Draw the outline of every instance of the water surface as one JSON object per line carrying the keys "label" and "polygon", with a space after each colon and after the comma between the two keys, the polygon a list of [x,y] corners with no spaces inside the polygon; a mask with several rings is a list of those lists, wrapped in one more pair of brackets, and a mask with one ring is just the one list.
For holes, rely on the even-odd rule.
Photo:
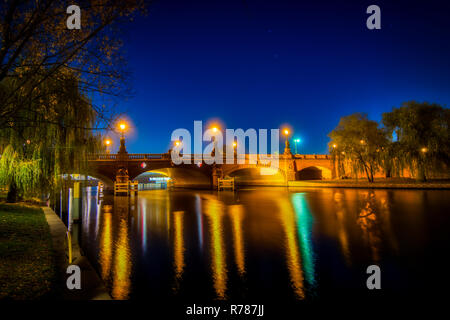
{"label": "water surface", "polygon": [[143,191],[136,197],[108,197],[98,201],[95,188],[87,188],[83,199],[82,246],[104,280],[114,299],[126,299],[155,297],[163,299],[220,300],[235,300],[265,298],[308,301],[324,297],[343,296],[355,297],[366,292],[366,268],[374,263],[382,269],[382,289],[388,292],[403,294],[423,294],[445,284],[441,281],[446,274],[444,259],[449,250],[447,235],[450,207],[449,203],[450,191],[418,190],[306,189],[294,192],[283,188],[261,189],[245,189],[234,192],[193,191],[189,190],[159,190]]}

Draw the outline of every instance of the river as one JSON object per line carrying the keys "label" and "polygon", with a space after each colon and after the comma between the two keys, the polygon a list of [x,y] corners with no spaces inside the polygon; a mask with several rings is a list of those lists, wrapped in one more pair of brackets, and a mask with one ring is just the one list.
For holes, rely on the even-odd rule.
{"label": "river", "polygon": [[225,192],[182,190],[159,190],[141,191],[137,197],[105,197],[99,201],[96,188],[85,188],[82,206],[81,244],[86,254],[104,280],[114,299],[133,299],[148,298],[206,300],[234,300],[271,298],[304,301],[336,296],[355,297],[366,293],[367,267],[374,264],[381,268],[382,289],[392,293],[421,292],[434,289],[446,274],[443,253],[450,249],[446,234],[450,225],[450,190],[380,190],[329,188],[290,191],[285,188],[251,188]]}

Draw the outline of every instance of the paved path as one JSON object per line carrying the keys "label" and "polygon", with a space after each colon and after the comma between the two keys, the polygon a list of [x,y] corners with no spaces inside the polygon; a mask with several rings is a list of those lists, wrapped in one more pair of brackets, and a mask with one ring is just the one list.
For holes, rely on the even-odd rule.
{"label": "paved path", "polygon": [[73,244],[73,265],[78,265],[81,270],[81,290],[71,290],[67,289],[66,284],[67,277],[66,270],[69,264],[67,252],[66,239],[67,228],[53,210],[47,207],[42,207],[48,224],[50,229],[53,245],[54,254],[59,278],[58,285],[61,292],[61,298],[64,300],[112,300],[102,281],[86,257],[81,254],[78,244]]}
{"label": "paved path", "polygon": [[381,189],[450,189],[450,183],[419,183],[383,182],[377,182],[371,183],[362,181],[357,183],[356,182],[334,181],[319,181],[315,182],[311,181],[289,181],[288,186],[293,188],[298,187],[313,187],[346,188],[358,188]]}

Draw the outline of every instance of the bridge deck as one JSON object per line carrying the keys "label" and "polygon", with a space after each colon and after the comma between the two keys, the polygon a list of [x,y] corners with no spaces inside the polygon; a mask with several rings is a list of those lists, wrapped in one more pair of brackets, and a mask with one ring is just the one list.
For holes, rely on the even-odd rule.
{"label": "bridge deck", "polygon": [[[170,153],[164,153],[162,154],[128,154],[124,155],[114,154],[92,154],[88,156],[88,161],[105,160],[114,160],[114,161],[123,159],[130,160],[137,160],[141,161],[144,160],[148,161],[155,160],[171,160]],[[323,154],[317,155],[304,155],[296,154],[298,155],[293,155],[292,159],[323,160],[329,160],[331,159],[330,155]],[[201,155],[193,154],[191,156],[194,161],[200,161],[205,158]],[[271,157],[271,155],[263,154],[258,154],[257,157],[260,158],[264,158]],[[245,154],[245,159],[247,159],[254,155]],[[284,158],[284,155],[280,155],[280,158]],[[223,159],[226,159],[225,155]]]}

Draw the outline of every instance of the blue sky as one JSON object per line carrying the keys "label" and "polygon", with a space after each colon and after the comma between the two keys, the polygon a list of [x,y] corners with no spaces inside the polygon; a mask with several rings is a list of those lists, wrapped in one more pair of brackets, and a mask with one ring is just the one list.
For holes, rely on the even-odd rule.
{"label": "blue sky", "polygon": [[[272,129],[288,122],[294,129],[294,135],[302,139],[300,153],[327,153],[328,133],[337,125],[340,117],[356,112],[366,112],[371,119],[379,120],[382,113],[409,100],[436,102],[448,107],[450,103],[450,33],[449,4],[443,1],[324,1],[250,0],[200,1],[163,0],[149,5],[149,15],[138,18],[123,29],[124,53],[129,62],[128,68],[132,72],[131,85],[135,93],[129,100],[121,102],[119,110],[125,112],[133,123],[134,129],[127,142],[128,151],[135,153],[159,153],[168,151],[172,131],[178,128],[193,129],[193,121],[219,118],[229,128],[261,128]],[[380,5],[382,16],[382,30],[367,30],[366,25],[366,8],[372,4]]]}

